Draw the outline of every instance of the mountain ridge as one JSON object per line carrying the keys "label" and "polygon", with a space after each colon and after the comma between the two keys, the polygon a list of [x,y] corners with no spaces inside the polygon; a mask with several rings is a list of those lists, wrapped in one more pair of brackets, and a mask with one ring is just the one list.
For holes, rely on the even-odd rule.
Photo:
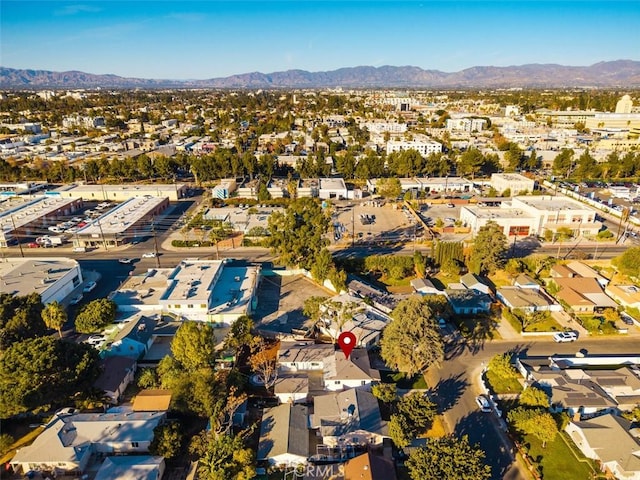
{"label": "mountain ridge", "polygon": [[640,61],[628,60],[601,61],[589,66],[568,66],[557,64],[527,64],[502,67],[488,66],[474,66],[455,72],[445,72],[413,66],[398,66],[386,65],[378,67],[368,66],[343,67],[335,70],[313,72],[297,69],[268,73],[252,72],[208,79],[179,80],[124,77],[113,74],[93,74],[75,70],[61,72],[33,69],[16,69],[0,66],[0,88],[8,89],[33,88],[247,88],[314,88],[329,87],[360,88],[509,88],[520,87],[543,88],[566,87],[594,87],[605,88],[620,87],[631,88],[640,87]]}

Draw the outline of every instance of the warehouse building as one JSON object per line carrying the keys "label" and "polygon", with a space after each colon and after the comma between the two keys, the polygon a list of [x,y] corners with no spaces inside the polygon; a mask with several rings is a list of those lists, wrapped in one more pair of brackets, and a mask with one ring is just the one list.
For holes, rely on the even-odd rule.
{"label": "warehouse building", "polygon": [[148,196],[159,197],[166,197],[171,201],[176,201],[187,196],[188,187],[183,184],[148,184],[114,185],[87,185],[69,184],[47,193],[51,195],[57,195],[63,198],[81,198],[87,201],[104,201],[123,202],[130,199]]}

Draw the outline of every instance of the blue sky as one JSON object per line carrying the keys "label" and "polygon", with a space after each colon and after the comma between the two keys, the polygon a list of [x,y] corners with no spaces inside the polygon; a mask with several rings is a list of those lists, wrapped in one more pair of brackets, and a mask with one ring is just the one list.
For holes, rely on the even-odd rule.
{"label": "blue sky", "polygon": [[361,65],[408,65],[451,72],[478,65],[504,66],[531,63],[556,63],[568,65],[588,65],[601,61],[624,59],[640,60],[640,6],[637,0],[588,2],[580,1],[399,1],[367,1],[293,0],[276,2],[234,0],[170,1],[166,0],[72,1],[1,0],[0,5],[0,64],[5,67],[53,70],[78,70],[96,74],[107,73],[133,77],[175,79],[203,79],[257,71],[266,73],[291,69],[318,71]]}

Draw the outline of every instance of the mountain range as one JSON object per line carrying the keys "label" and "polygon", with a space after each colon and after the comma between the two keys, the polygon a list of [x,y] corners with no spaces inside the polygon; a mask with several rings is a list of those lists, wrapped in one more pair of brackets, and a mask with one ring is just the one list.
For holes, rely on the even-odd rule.
{"label": "mountain range", "polygon": [[257,72],[200,80],[179,80],[128,78],[110,74],[99,75],[75,71],[57,72],[41,70],[14,69],[0,66],[0,88],[10,89],[73,88],[194,88],[316,88],[323,87],[368,88],[504,88],[524,87],[545,88],[567,87],[630,88],[640,87],[640,62],[631,60],[616,60],[617,61],[600,62],[590,66],[566,66],[554,64],[532,64],[505,67],[477,66],[451,73],[434,70],[426,70],[413,66],[360,66],[321,72],[312,72],[301,70],[290,70],[266,74]]}

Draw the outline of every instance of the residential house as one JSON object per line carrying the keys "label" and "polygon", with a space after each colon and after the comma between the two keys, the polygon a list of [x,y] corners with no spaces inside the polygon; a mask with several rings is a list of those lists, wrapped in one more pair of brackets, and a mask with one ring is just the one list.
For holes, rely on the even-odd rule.
{"label": "residential house", "polygon": [[600,462],[602,470],[615,478],[629,480],[640,480],[640,441],[638,429],[632,428],[632,423],[624,418],[612,414],[608,414],[585,420],[569,422],[565,430],[585,456]]}
{"label": "residential house", "polygon": [[112,404],[118,404],[122,395],[130,383],[134,380],[137,364],[135,359],[127,357],[109,357],[101,360],[102,372],[94,384],[94,387],[105,392],[106,396]]}
{"label": "residential house", "polygon": [[358,348],[353,350],[347,359],[342,351],[335,351],[333,355],[326,360],[324,374],[324,384],[326,390],[335,391],[342,390],[348,388],[355,388],[370,387],[372,382],[381,380],[379,372],[371,367],[369,353],[366,349]]}
{"label": "residential house", "polygon": [[274,393],[279,399],[281,403],[304,403],[308,400],[309,390],[309,376],[302,374],[300,375],[293,375],[279,376],[274,383]]}
{"label": "residential house", "polygon": [[523,289],[527,289],[540,290],[540,284],[528,275],[526,274],[519,274],[514,281],[514,286]]}
{"label": "residential house", "polygon": [[555,296],[561,302],[563,302],[571,308],[576,314],[592,314],[601,311],[606,308],[617,308],[615,301],[606,295],[601,286],[595,278],[583,277],[557,277],[552,279],[559,289]]}
{"label": "residential house", "polygon": [[153,331],[157,324],[157,320],[142,315],[129,322],[122,330],[118,332],[113,341],[104,352],[105,356],[123,356],[139,360],[147,353],[153,342]]}
{"label": "residential house", "polygon": [[411,285],[415,292],[424,295],[434,295],[443,294],[444,292],[440,290],[435,287],[431,280],[422,278],[419,278],[411,280]]}
{"label": "residential house", "polygon": [[343,478],[346,480],[396,480],[397,478],[393,462],[380,456],[367,452],[351,459],[344,463],[343,468]]}
{"label": "residential house", "polygon": [[154,428],[163,422],[165,417],[165,412],[109,413],[99,413],[83,414],[67,413],[63,410],[54,415],[53,419],[48,422],[44,430],[31,445],[19,449],[10,463],[15,471],[55,471],[67,474],[81,473],[86,470],[90,457],[94,454],[110,455],[147,452],[154,436]]}
{"label": "residential house", "polygon": [[468,273],[460,277],[460,283],[468,289],[472,289],[485,294],[489,295],[493,294],[492,288],[489,286],[488,281],[480,276],[473,273]]}
{"label": "residential house", "polygon": [[564,264],[558,264],[551,267],[550,272],[550,276],[553,278],[574,278],[578,277],[585,278],[594,278],[603,289],[608,285],[609,280],[591,267],[581,262],[575,261]]}
{"label": "residential house", "polygon": [[528,384],[534,384],[546,390],[550,396],[553,411],[567,411],[570,415],[579,414],[589,415],[622,410],[628,410],[636,406],[640,397],[640,371],[637,366],[630,366],[605,368],[609,365],[596,363],[592,360],[586,364],[592,367],[597,365],[598,369],[585,369],[577,367],[564,359],[551,357],[553,358],[520,358],[516,359],[516,365]]}
{"label": "residential house", "polygon": [[630,308],[635,308],[640,309],[640,288],[634,285],[610,285],[605,288],[605,293],[625,307]]}
{"label": "residential house", "polygon": [[309,444],[310,440],[308,426],[308,410],[307,406],[288,404],[288,403],[264,410],[262,418],[257,456],[258,461],[266,461],[275,465],[295,465],[301,463],[305,463],[309,455]]}
{"label": "residential house", "polygon": [[563,311],[562,306],[556,302],[544,290],[525,287],[514,287],[506,287],[498,288],[496,294],[497,298],[508,308],[517,309],[532,313],[539,311]]}
{"label": "residential house", "polygon": [[145,456],[112,456],[105,459],[96,474],[93,480],[161,480],[164,474],[166,468],[164,458],[160,456]]}
{"label": "residential house", "polygon": [[132,410],[135,412],[144,412],[167,411],[170,405],[172,394],[170,390],[156,389],[146,389],[139,392],[135,397],[133,401]]}
{"label": "residential house", "polygon": [[318,430],[318,434],[322,439],[323,444],[332,446],[380,444],[388,434],[387,424],[382,420],[378,401],[370,392],[360,389],[350,389],[342,391],[314,397],[314,412],[311,418],[311,427]]}
{"label": "residential house", "polygon": [[481,313],[488,313],[490,310],[492,301],[490,297],[486,294],[474,289],[453,289],[449,288],[445,292],[448,300],[455,314],[460,315],[473,315]]}
{"label": "residential house", "polygon": [[[340,332],[349,331],[355,335],[357,340],[357,347],[369,348],[377,344],[381,337],[382,331],[391,320],[389,316],[376,308],[366,304],[362,299],[348,294],[344,294],[333,297],[326,303],[321,306],[320,332],[335,339],[339,336]],[[343,315],[339,308],[351,309],[352,313],[346,318],[339,318]],[[336,307],[336,304],[343,304],[345,307]]]}
{"label": "residential house", "polygon": [[324,361],[328,358],[333,356],[336,350],[335,345],[329,344],[317,344],[309,342],[281,342],[278,352],[278,367],[283,372],[291,372],[317,370],[323,371],[325,367]]}

